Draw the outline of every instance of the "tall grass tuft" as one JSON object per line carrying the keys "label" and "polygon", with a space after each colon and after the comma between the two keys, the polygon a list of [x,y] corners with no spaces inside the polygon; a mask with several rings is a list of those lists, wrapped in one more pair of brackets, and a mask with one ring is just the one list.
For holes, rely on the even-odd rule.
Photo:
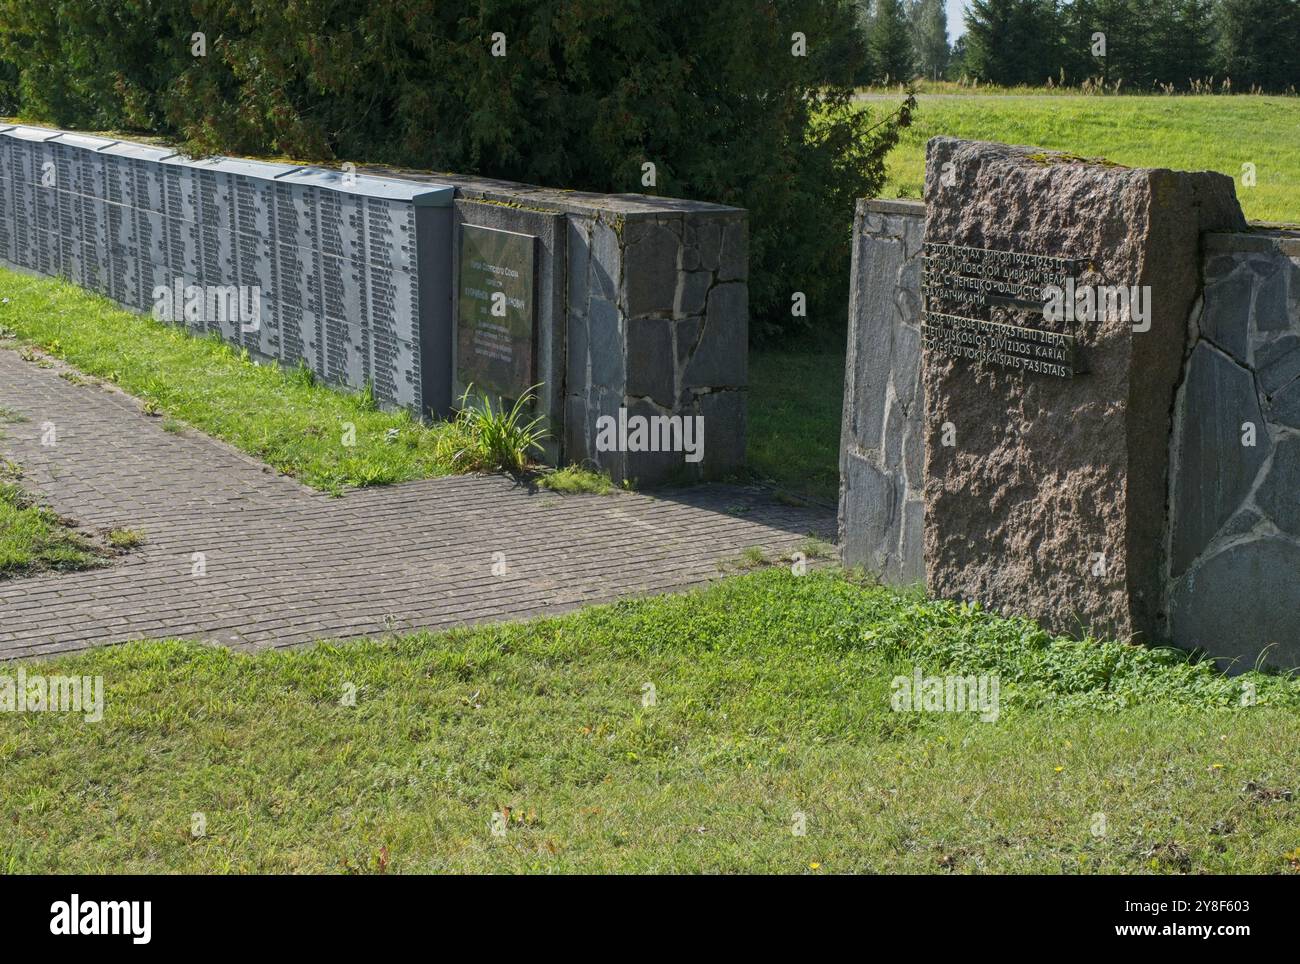
{"label": "tall grass tuft", "polygon": [[541,442],[550,435],[542,426],[546,418],[540,415],[524,421],[539,384],[530,387],[508,410],[504,401],[498,398],[495,408],[490,396],[473,393],[473,385],[468,386],[460,398],[459,411],[449,430],[438,440],[437,455],[460,471],[502,471],[519,474],[527,468],[533,451],[542,452]]}

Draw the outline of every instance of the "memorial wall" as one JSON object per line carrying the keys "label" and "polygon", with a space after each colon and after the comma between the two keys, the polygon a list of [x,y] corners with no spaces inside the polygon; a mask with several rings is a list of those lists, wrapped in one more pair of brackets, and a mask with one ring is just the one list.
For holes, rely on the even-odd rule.
{"label": "memorial wall", "polygon": [[[1300,417],[1300,231],[1248,229],[1225,176],[1125,169],[1029,149],[937,138],[930,145],[927,202],[860,200],[855,225],[841,453],[840,534],[842,558],[897,586],[923,583],[932,595],[1032,617],[1056,633],[1130,638],[1202,649],[1238,670],[1263,662],[1300,667]],[[1052,287],[1068,291],[1068,306],[1055,302]]]}
{"label": "memorial wall", "polygon": [[198,160],[148,145],[22,126],[0,128],[0,259],[20,268],[62,277],[127,306],[243,346],[255,360],[307,367],[323,380],[356,389],[371,385],[379,405],[445,414],[451,403],[450,306],[451,188],[298,166],[222,158]]}
{"label": "memorial wall", "polygon": [[[371,384],[378,403],[443,416],[466,387],[511,401],[536,384],[534,408],[552,433],[542,457],[553,464],[578,462],[642,484],[729,475],[745,463],[748,326],[746,213],[740,209],[681,199],[583,193],[453,175],[371,168],[355,173],[227,158],[193,160],[165,148],[34,127],[0,125],[0,260],[24,270],[62,276],[137,310],[162,314],[198,333],[214,333],[259,360],[306,366],[324,380],[357,390]],[[706,426],[701,460],[687,461],[683,452],[600,447],[597,424],[622,412],[653,419],[701,419]]]}

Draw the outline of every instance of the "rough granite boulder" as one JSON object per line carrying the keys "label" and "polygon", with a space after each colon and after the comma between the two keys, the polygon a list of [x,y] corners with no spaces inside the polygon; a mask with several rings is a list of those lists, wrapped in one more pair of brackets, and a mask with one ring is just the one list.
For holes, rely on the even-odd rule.
{"label": "rough granite boulder", "polygon": [[[1134,333],[1130,320],[1114,315],[1074,327],[1088,370],[1064,379],[925,350],[922,357],[925,404],[925,561],[930,591],[938,597],[977,600],[991,608],[1028,614],[1054,632],[1159,638],[1162,634],[1168,452],[1172,405],[1187,346],[1187,316],[1199,293],[1200,232],[1245,229],[1231,179],[1224,175],[1127,168],[1024,147],[935,137],[928,144],[925,192],[927,203],[926,241],[1077,259],[1089,264],[1077,283],[1151,286],[1151,330]],[[1026,309],[1014,323],[1040,328],[1052,326]]]}

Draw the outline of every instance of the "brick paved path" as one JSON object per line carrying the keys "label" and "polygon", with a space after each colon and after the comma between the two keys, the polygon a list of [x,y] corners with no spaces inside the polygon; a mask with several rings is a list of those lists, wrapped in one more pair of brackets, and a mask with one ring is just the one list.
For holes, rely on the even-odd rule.
{"label": "brick paved path", "polygon": [[[76,385],[0,347],[0,404],[24,414],[28,420],[3,426],[0,452],[24,469],[23,486],[89,529],[130,528],[144,531],[147,543],[105,568],[0,581],[0,659],[45,655],[137,638],[186,637],[251,649],[401,630],[531,616],[625,596],[673,590],[720,577],[720,565],[752,545],[778,553],[799,544],[810,531],[830,539],[834,531],[833,510],[780,506],[764,490],[715,485],[651,494],[560,496],[544,491],[532,493],[501,477],[451,477],[359,490],[338,499],[314,491],[191,429],[182,435],[162,431],[161,419],[144,416],[135,400],[107,386]],[[56,426],[57,445],[40,445],[43,423]],[[505,553],[506,575],[491,574],[495,552]],[[206,575],[192,576],[193,553],[203,553]]]}

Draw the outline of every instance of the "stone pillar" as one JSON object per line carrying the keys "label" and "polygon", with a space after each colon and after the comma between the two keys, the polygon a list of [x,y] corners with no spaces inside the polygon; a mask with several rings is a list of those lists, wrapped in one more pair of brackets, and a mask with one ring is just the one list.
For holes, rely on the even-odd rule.
{"label": "stone pillar", "polygon": [[[980,271],[955,271],[927,295],[923,358],[925,410],[925,559],[929,590],[937,597],[976,600],[990,608],[1032,616],[1054,632],[1162,639],[1166,622],[1163,583],[1171,412],[1187,346],[1187,319],[1200,290],[1200,232],[1245,227],[1230,178],[1220,174],[1135,169],[1027,148],[935,137],[926,150],[927,254],[953,259],[952,247],[1055,257],[1050,273],[1068,261],[1076,284],[1149,289],[1149,328],[1136,330],[1131,316],[1111,310],[1098,320],[1050,321],[1025,293],[1042,278],[1031,272],[1018,303],[978,299],[958,276],[976,277]],[[1067,341],[1073,336],[1079,363],[1041,367],[1033,358]]]}
{"label": "stone pillar", "polygon": [[[590,406],[586,456],[618,479],[631,478],[643,485],[721,477],[740,468],[745,461],[748,339],[748,227],[744,211],[682,201],[674,214],[629,212],[607,229],[608,239],[611,292],[594,293],[588,342],[597,402]],[[596,420],[604,414],[616,418],[621,406],[629,418],[700,417],[704,429],[700,461],[686,461],[681,451],[599,451]],[[606,380],[596,383],[596,371],[608,372]]]}
{"label": "stone pillar", "polygon": [[858,200],[854,224],[848,335],[840,457],[839,540],[842,561],[849,566],[862,566],[893,586],[924,583],[923,401],[920,383],[921,322],[920,261],[925,211],[921,201]]}

